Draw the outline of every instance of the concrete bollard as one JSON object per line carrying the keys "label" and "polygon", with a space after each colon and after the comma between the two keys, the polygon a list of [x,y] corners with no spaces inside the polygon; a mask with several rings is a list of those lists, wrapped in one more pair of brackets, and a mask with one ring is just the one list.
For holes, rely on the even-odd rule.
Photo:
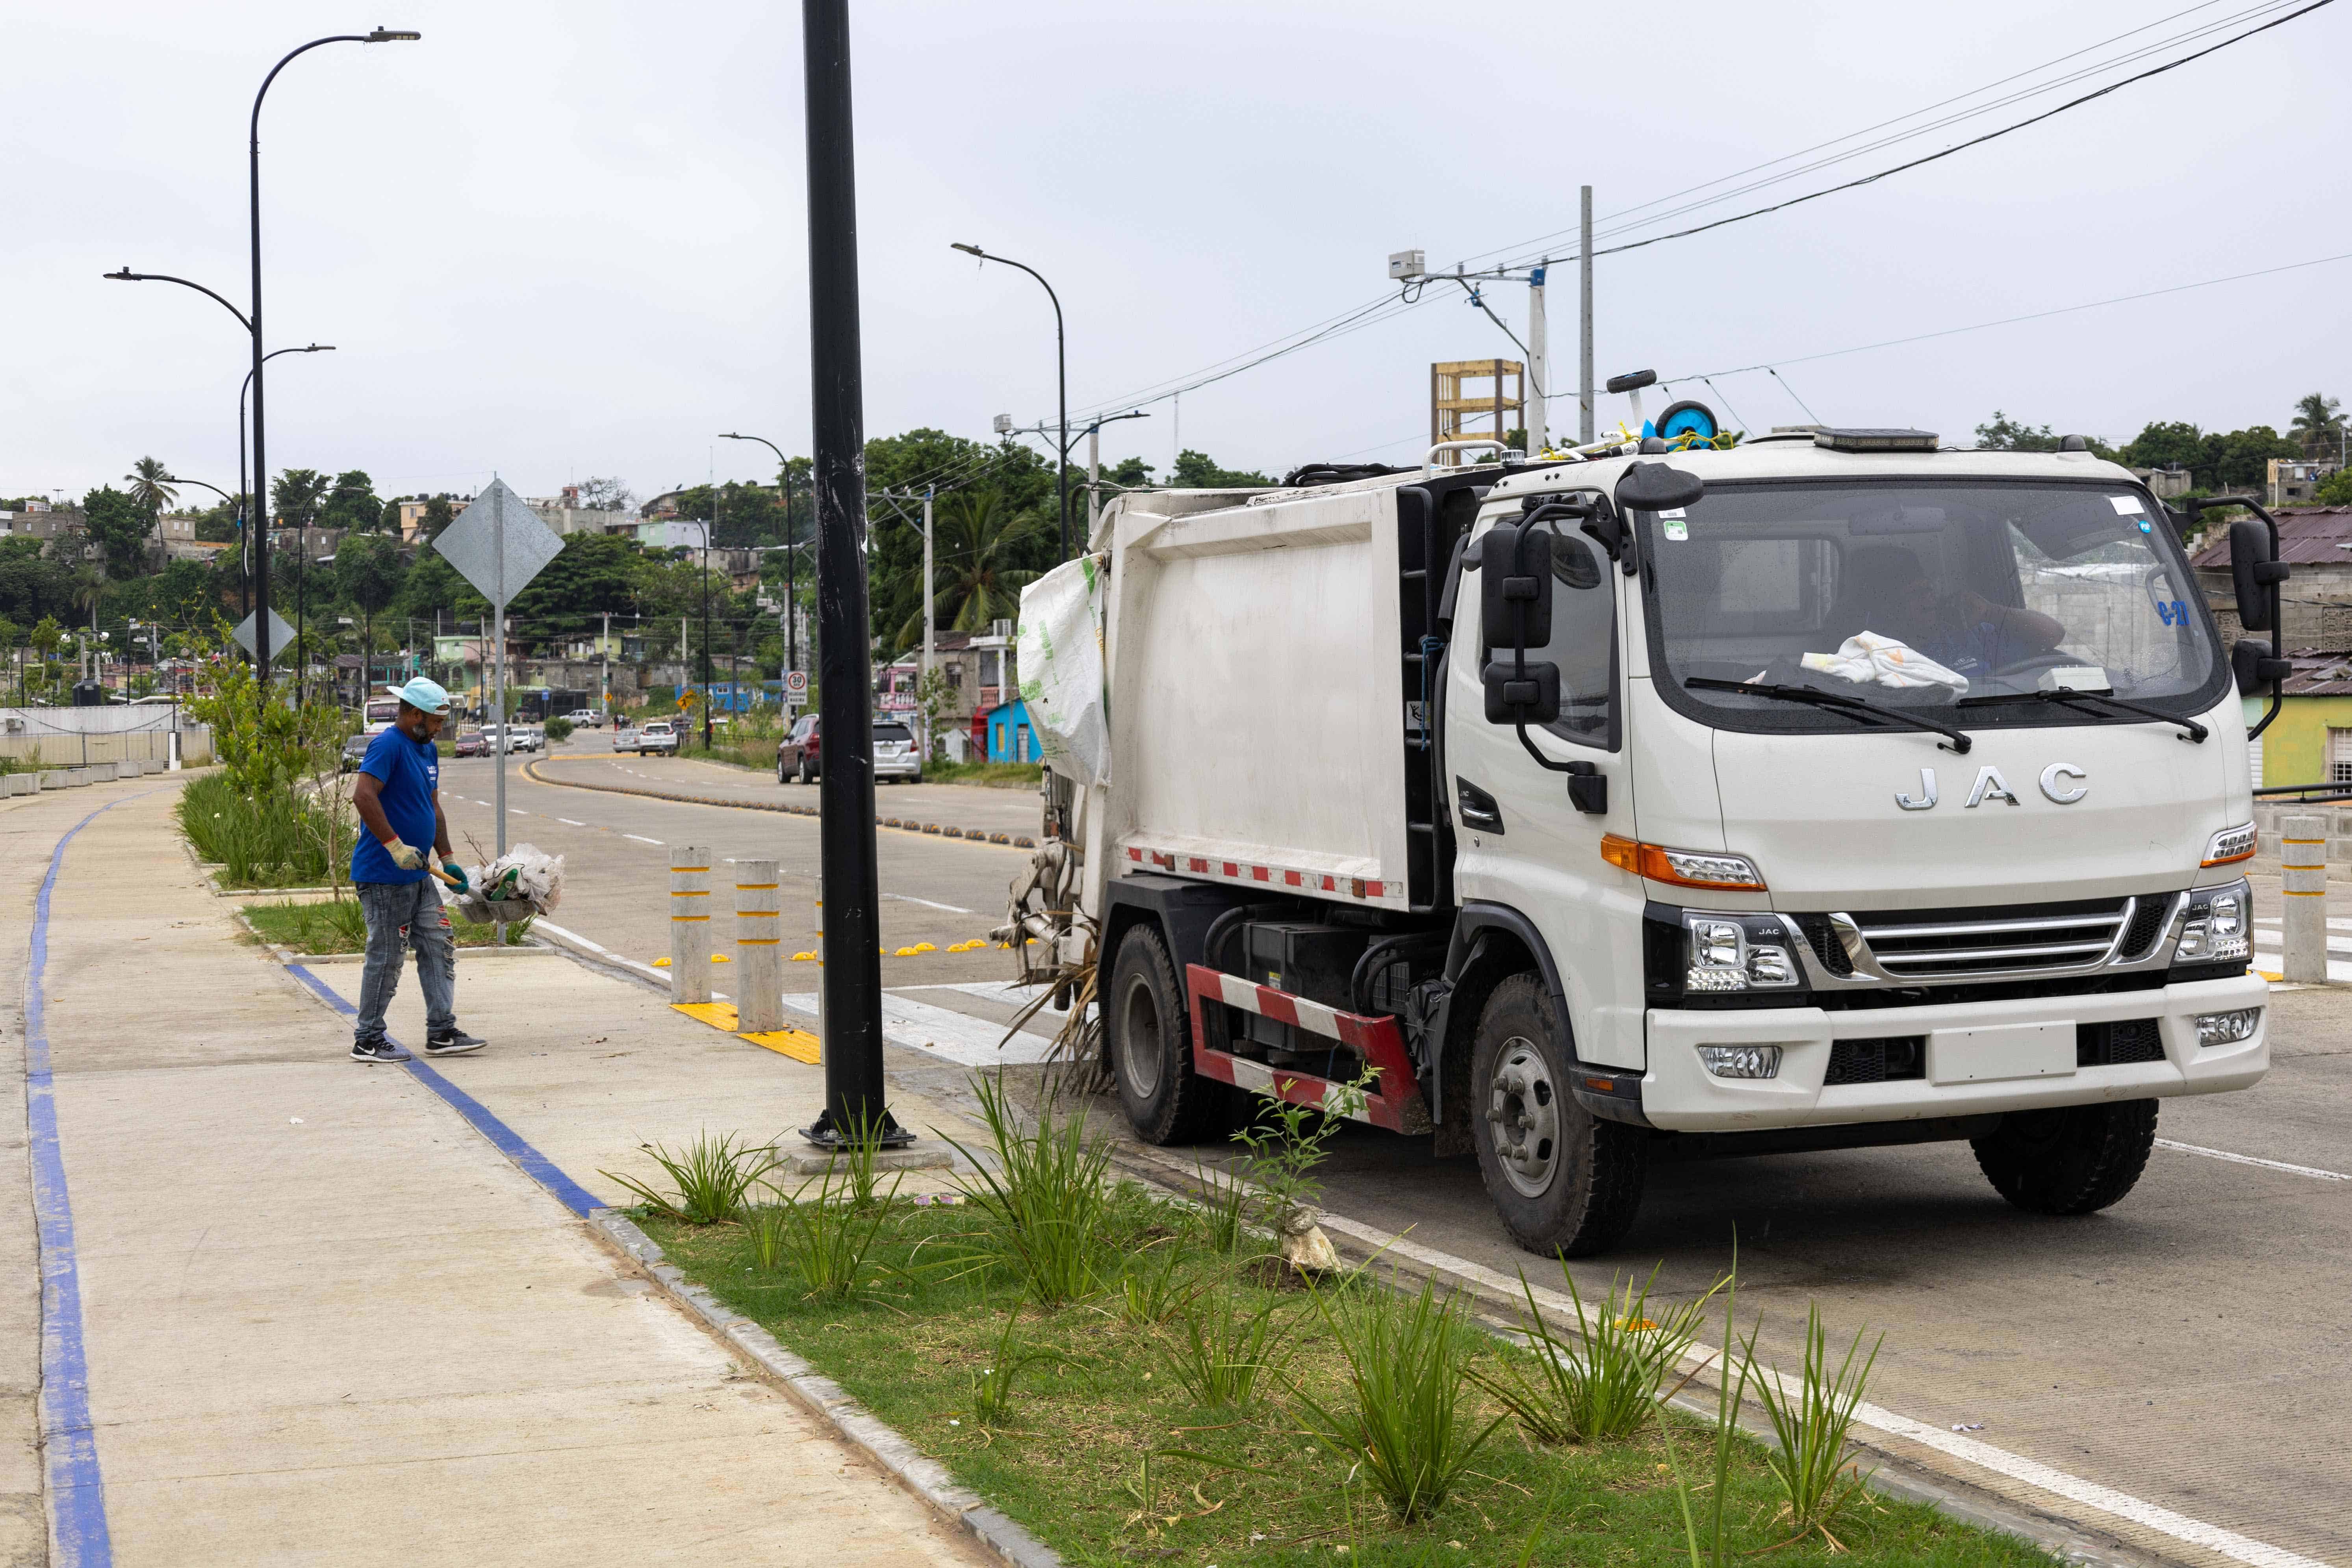
{"label": "concrete bollard", "polygon": [[673,852],[671,900],[671,974],[674,1003],[699,1004],[710,1001],[709,962],[710,952],[709,874],[712,859],[709,847],[686,846]]}
{"label": "concrete bollard", "polygon": [[2327,818],[2316,815],[2285,816],[2282,821],[2282,869],[2284,942],[2283,977],[2289,982],[2324,984],[2327,979],[2326,873]]}
{"label": "concrete bollard", "polygon": [[766,1033],[784,1028],[778,861],[768,859],[744,859],[736,861],[736,952],[734,973],[739,1033]]}

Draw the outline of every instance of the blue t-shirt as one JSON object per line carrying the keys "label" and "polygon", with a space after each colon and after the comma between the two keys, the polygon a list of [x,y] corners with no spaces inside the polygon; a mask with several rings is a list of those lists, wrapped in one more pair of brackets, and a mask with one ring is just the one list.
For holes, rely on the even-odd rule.
{"label": "blue t-shirt", "polygon": [[[359,770],[379,782],[379,803],[400,841],[431,854],[436,835],[436,798],[438,782],[438,752],[433,742],[413,740],[394,725],[376,734],[371,742]],[[425,879],[425,870],[404,871],[394,865],[385,847],[363,826],[358,834],[350,873],[352,882],[410,883]]]}

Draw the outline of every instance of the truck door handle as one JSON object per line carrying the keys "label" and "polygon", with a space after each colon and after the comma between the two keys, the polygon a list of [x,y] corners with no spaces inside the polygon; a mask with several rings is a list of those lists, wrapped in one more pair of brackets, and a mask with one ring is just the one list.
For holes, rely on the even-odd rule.
{"label": "truck door handle", "polygon": [[1457,793],[1461,824],[1466,828],[1500,836],[1505,830],[1498,805],[1490,794],[1457,776]]}

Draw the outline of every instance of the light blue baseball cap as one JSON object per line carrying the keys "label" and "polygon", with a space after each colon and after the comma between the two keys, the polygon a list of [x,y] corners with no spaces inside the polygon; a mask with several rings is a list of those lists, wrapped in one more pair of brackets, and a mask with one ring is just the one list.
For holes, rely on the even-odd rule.
{"label": "light blue baseball cap", "polygon": [[404,686],[385,688],[391,695],[427,714],[441,714],[447,710],[450,700],[446,690],[435,681],[420,676],[413,679]]}

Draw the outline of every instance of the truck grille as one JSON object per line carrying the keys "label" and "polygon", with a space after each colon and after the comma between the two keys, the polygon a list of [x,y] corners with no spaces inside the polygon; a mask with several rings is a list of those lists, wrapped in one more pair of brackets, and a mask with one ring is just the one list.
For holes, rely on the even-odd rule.
{"label": "truck grille", "polygon": [[2119,934],[2136,915],[2138,900],[2125,899],[2005,908],[1859,914],[1853,918],[1878,966],[1892,978],[1929,982],[1960,975],[2021,974],[2094,964],[2116,949]]}
{"label": "truck grille", "polygon": [[2078,1068],[2163,1061],[2165,1058],[2158,1019],[2145,1018],[2077,1025],[2076,1057]]}
{"label": "truck grille", "polygon": [[1830,1061],[1823,1079],[1824,1087],[1922,1079],[1924,1072],[1924,1035],[1835,1040],[1832,1043]]}

